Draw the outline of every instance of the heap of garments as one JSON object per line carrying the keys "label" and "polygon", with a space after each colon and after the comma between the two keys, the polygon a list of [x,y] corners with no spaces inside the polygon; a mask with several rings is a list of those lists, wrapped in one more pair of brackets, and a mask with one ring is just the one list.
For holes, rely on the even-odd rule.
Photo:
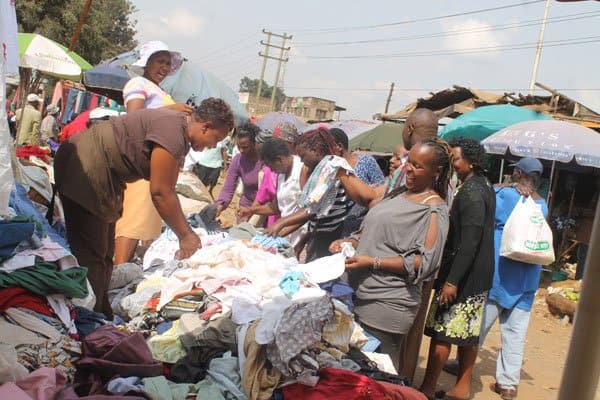
{"label": "heap of garments", "polygon": [[[281,243],[272,243],[254,232],[242,239],[235,238],[244,228],[225,233],[213,234],[207,245],[188,260],[173,261],[177,240],[168,230],[154,243],[144,259],[144,265],[124,264],[115,268],[110,285],[111,303],[117,316],[113,322],[89,310],[93,306],[85,276],[85,267],[79,266],[66,248],[44,234],[42,225],[16,215],[0,223],[0,232],[12,232],[13,241],[0,241],[0,290],[5,291],[0,297],[0,344],[0,398],[21,399],[83,398],[206,399],[424,399],[423,395],[408,387],[380,357],[361,351],[369,339],[354,320],[347,306],[320,287],[337,278],[343,271],[343,254],[309,264],[299,264],[295,258],[282,256]],[[210,236],[200,228],[198,232],[206,237]]]}

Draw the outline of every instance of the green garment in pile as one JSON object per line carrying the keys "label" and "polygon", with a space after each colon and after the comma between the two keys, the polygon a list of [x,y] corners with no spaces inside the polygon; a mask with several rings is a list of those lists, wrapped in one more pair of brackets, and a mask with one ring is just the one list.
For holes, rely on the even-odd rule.
{"label": "green garment in pile", "polygon": [[35,266],[22,268],[9,273],[0,271],[0,288],[19,287],[26,289],[32,293],[44,296],[55,294],[63,294],[68,297],[81,298],[85,298],[88,294],[86,281],[87,273],[87,268],[79,266],[60,271],[56,263],[43,261],[41,258],[36,258]]}

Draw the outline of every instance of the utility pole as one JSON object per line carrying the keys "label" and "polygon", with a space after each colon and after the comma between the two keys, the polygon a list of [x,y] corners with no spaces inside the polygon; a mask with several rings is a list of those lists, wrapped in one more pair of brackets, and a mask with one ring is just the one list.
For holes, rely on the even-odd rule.
{"label": "utility pole", "polygon": [[[261,40],[260,44],[265,45],[265,54],[263,57],[263,61],[261,70],[261,74],[256,94],[256,103],[257,107],[260,103],[260,100],[262,87],[267,61],[268,56],[272,33],[267,31],[263,28],[262,32],[267,35],[267,42],[265,43]],[[261,56],[260,51],[258,56]]]}
{"label": "utility pole", "polygon": [[387,114],[389,109],[389,107],[391,100],[394,88],[394,84],[392,81],[390,88],[388,96],[386,102],[384,114]]}
{"label": "utility pole", "polygon": [[546,0],[544,15],[540,30],[540,34],[538,40],[535,59],[531,78],[529,88],[529,95],[533,95],[535,84],[537,77],[538,69],[541,56],[542,47],[543,43],[545,30],[548,16],[550,5],[550,0]]}
{"label": "utility pole", "polygon": [[[275,96],[278,85],[279,76],[281,71],[281,64],[286,62],[290,59],[285,56],[285,52],[289,51],[291,47],[285,47],[286,41],[292,39],[292,35],[288,36],[285,32],[283,35],[274,33],[263,29],[262,32],[267,35],[267,43],[261,40],[260,44],[265,46],[265,53],[259,52],[258,55],[263,58],[262,72],[257,91],[256,98],[257,106],[259,103],[267,60],[270,59],[278,61],[278,65],[270,103],[269,110],[273,110]],[[280,53],[279,57],[274,57],[269,55],[269,49],[272,48],[279,49]],[[271,37],[281,38],[283,42],[281,46],[271,44]]]}
{"label": "utility pole", "polygon": [[270,106],[270,110],[273,111],[276,92],[278,87],[281,68],[282,62],[286,62],[290,59],[288,58],[283,59],[285,51],[289,51],[291,47],[285,47],[286,39],[292,39],[292,35],[288,36],[284,32],[282,40],[282,46],[278,48],[280,48],[280,52],[277,70],[276,71],[276,75],[271,96]]}

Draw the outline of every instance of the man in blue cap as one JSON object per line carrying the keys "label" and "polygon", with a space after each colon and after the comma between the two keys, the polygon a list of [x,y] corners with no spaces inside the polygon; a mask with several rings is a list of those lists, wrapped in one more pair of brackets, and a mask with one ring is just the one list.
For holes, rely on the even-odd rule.
{"label": "man in blue cap", "polygon": [[522,364],[525,341],[532,306],[538,286],[542,265],[534,265],[513,260],[499,256],[500,244],[505,224],[522,195],[531,196],[536,203],[540,204],[545,217],[547,217],[548,211],[546,202],[537,192],[544,165],[536,158],[523,158],[514,165],[512,184],[495,186],[496,198],[495,227],[495,266],[493,286],[489,292],[484,314],[480,340],[480,348],[487,334],[497,319],[499,320],[501,335],[501,348],[497,357],[496,383],[490,388],[500,395],[503,400],[508,400],[516,398]]}

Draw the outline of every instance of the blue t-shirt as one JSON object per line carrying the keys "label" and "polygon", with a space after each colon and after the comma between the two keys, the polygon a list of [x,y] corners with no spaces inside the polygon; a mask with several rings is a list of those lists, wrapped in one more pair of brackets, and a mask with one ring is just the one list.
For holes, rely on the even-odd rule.
{"label": "blue t-shirt", "polygon": [[[517,190],[511,187],[495,187],[496,197],[495,226],[494,236],[495,258],[495,268],[492,288],[489,292],[488,298],[494,301],[504,308],[516,308],[526,311],[531,309],[539,281],[541,270],[541,265],[528,264],[499,256],[500,246],[504,226],[517,203],[521,197]],[[545,200],[540,199],[535,202],[541,205],[543,214],[547,218],[548,210]]]}

